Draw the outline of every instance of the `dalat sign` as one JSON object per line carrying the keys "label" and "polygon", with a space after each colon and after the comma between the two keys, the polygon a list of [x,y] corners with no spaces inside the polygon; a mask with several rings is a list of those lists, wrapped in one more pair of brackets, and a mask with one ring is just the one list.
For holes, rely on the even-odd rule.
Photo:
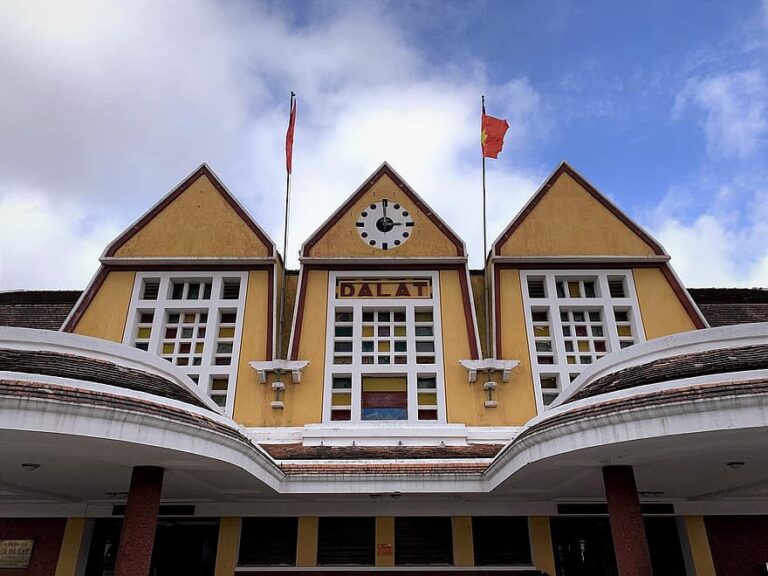
{"label": "dalat sign", "polygon": [[358,298],[385,299],[405,298],[410,299],[432,299],[432,289],[431,278],[422,279],[338,279],[336,285],[336,299],[343,299]]}

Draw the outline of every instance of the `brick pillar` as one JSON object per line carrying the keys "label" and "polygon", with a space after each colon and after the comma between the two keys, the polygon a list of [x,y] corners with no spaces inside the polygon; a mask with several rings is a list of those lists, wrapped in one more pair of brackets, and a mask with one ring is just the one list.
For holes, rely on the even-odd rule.
{"label": "brick pillar", "polygon": [[159,467],[145,466],[136,466],[133,470],[121,534],[118,555],[116,563],[115,576],[148,576],[149,573],[162,488],[164,469]]}
{"label": "brick pillar", "polygon": [[649,552],[634,474],[632,466],[615,466],[606,466],[602,469],[612,535],[619,576],[653,576]]}

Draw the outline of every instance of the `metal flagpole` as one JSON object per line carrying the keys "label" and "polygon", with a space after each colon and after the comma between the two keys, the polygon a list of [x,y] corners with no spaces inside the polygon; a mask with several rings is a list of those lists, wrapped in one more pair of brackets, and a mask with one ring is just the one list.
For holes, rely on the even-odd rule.
{"label": "metal flagpole", "polygon": [[[284,226],[283,251],[283,259],[281,291],[279,321],[279,332],[277,338],[277,355],[278,359],[282,359],[283,349],[283,337],[285,325],[286,291],[287,267],[287,249],[289,216],[289,200],[291,176],[291,170],[287,170],[286,183]],[[295,98],[295,94],[292,90],[290,97],[290,103],[289,114],[293,113]],[[291,156],[292,154],[292,143],[291,145]]]}
{"label": "metal flagpole", "polygon": [[[484,293],[485,327],[485,347],[486,357],[491,357],[491,342],[490,313],[489,306],[490,302],[489,291],[489,282],[487,266],[487,259],[488,255],[487,246],[486,184],[486,158],[483,146],[481,146],[482,162],[483,211],[483,239]],[[482,115],[485,116],[485,102],[484,95],[481,96],[482,111]],[[482,116],[481,118],[481,139],[482,137]]]}

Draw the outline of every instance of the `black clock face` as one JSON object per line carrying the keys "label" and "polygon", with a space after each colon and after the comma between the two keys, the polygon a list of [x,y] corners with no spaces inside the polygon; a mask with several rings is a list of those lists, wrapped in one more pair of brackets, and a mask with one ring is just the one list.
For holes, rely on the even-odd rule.
{"label": "black clock face", "polygon": [[409,210],[398,203],[386,199],[371,204],[361,212],[356,224],[361,239],[368,245],[377,249],[388,250],[394,249],[405,243],[412,235],[414,223]]}

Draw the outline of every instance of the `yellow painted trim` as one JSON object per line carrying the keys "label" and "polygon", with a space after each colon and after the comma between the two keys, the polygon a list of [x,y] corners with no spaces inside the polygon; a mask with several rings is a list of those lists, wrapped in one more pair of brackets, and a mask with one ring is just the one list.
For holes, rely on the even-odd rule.
{"label": "yellow painted trim", "polygon": [[313,567],[317,566],[318,534],[318,517],[299,517],[298,522],[297,551],[296,558],[296,567]]}
{"label": "yellow painted trim", "polygon": [[[376,517],[376,547],[375,566],[380,567],[391,567],[395,565],[395,526],[394,517]],[[380,554],[386,550],[390,550],[391,554]]]}
{"label": "yellow painted trim", "polygon": [[128,311],[136,273],[132,271],[112,271],[107,273],[107,276],[75,327],[73,333],[119,342],[122,342],[123,336],[128,315]]}
{"label": "yellow painted trim", "polygon": [[215,568],[215,576],[233,576],[238,559],[239,546],[241,527],[241,518],[237,517],[224,517],[220,519],[219,535],[217,549]]}
{"label": "yellow painted trim", "polygon": [[529,520],[530,533],[532,546],[532,559],[537,570],[544,571],[552,576],[556,575],[554,554],[549,517],[530,517]]}
{"label": "yellow painted trim", "polygon": [[472,531],[472,518],[468,516],[452,517],[453,555],[453,562],[455,566],[474,566],[473,532]]}
{"label": "yellow painted trim", "polygon": [[75,576],[86,522],[84,518],[68,518],[66,524],[59,556],[56,569],[55,576]]}
{"label": "yellow painted trim", "polygon": [[686,516],[685,522],[688,540],[695,571],[695,576],[716,576],[714,565],[705,527],[703,516]]}

